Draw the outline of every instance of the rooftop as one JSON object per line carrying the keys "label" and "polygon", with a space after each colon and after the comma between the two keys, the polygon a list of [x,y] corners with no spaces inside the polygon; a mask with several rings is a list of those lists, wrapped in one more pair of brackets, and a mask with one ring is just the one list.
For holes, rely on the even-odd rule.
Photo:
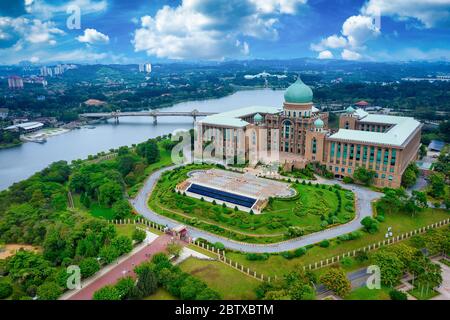
{"label": "rooftop", "polygon": [[205,118],[199,121],[199,123],[213,125],[233,127],[244,127],[250,123],[241,119],[242,118],[259,113],[260,115],[267,114],[277,114],[282,112],[282,108],[262,106],[253,106],[251,107],[242,108],[221,113],[205,117]]}
{"label": "rooftop", "polygon": [[[403,117],[386,115],[372,114],[367,114],[358,120],[362,123],[376,123],[393,125],[387,132],[378,132],[357,130],[341,129],[336,133],[330,136],[330,139],[348,140],[351,141],[368,143],[381,144],[401,147],[416,130],[421,126],[420,122],[411,117]],[[355,111],[357,114],[360,109]],[[363,113],[359,112],[362,116]]]}
{"label": "rooftop", "polygon": [[5,128],[7,130],[11,130],[19,128],[26,130],[30,130],[41,127],[45,124],[38,122],[25,122],[19,124],[10,126]]}

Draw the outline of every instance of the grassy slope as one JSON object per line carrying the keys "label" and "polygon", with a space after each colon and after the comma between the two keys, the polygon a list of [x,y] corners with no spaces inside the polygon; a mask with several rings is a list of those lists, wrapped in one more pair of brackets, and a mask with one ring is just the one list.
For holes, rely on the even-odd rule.
{"label": "grassy slope", "polygon": [[381,289],[369,289],[366,287],[362,287],[352,291],[350,294],[345,297],[345,300],[390,300],[390,298],[389,293],[390,289],[385,287],[381,287]]}
{"label": "grassy slope", "polygon": [[207,283],[209,287],[219,292],[223,299],[228,299],[237,300],[242,299],[246,300],[251,299],[256,299],[255,293],[255,289],[260,283],[260,282],[222,263],[223,262],[202,260],[193,258],[189,258],[180,264],[180,268],[184,271],[189,273],[201,279]]}

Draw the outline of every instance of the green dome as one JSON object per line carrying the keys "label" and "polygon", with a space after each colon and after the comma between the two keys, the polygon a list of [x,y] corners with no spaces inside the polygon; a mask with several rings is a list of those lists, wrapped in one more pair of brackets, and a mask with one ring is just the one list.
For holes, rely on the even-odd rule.
{"label": "green dome", "polygon": [[301,104],[307,103],[311,103],[313,99],[313,93],[310,87],[309,87],[303,83],[300,77],[298,77],[296,81],[296,82],[289,86],[284,95],[285,101],[286,103]]}
{"label": "green dome", "polygon": [[353,107],[349,106],[346,110],[347,113],[354,113],[355,111],[355,109]]}
{"label": "green dome", "polygon": [[316,120],[315,120],[314,124],[316,128],[323,128],[324,126],[324,122],[319,118]]}
{"label": "green dome", "polygon": [[258,114],[255,114],[253,118],[254,122],[262,122],[263,120],[263,116],[261,114],[257,113]]}

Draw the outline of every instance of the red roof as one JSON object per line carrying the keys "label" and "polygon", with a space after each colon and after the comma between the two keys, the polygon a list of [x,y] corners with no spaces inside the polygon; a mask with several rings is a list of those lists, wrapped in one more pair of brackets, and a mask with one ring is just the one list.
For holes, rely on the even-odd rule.
{"label": "red roof", "polygon": [[367,106],[370,104],[368,102],[364,101],[360,101],[356,103],[355,104],[355,105],[360,106]]}

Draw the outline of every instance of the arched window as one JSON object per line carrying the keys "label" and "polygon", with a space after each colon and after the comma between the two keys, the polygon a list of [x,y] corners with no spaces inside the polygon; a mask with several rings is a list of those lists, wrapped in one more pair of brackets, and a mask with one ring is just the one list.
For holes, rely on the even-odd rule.
{"label": "arched window", "polygon": [[290,136],[290,132],[292,124],[291,121],[287,120],[283,123],[283,128],[284,136],[285,138],[289,138]]}
{"label": "arched window", "polygon": [[255,145],[256,145],[256,133],[254,130],[252,133],[252,144]]}
{"label": "arched window", "polygon": [[316,154],[317,147],[317,143],[316,138],[313,138],[312,141],[312,153],[315,154]]}
{"label": "arched window", "polygon": [[345,129],[349,129],[349,123],[347,120],[345,123]]}

